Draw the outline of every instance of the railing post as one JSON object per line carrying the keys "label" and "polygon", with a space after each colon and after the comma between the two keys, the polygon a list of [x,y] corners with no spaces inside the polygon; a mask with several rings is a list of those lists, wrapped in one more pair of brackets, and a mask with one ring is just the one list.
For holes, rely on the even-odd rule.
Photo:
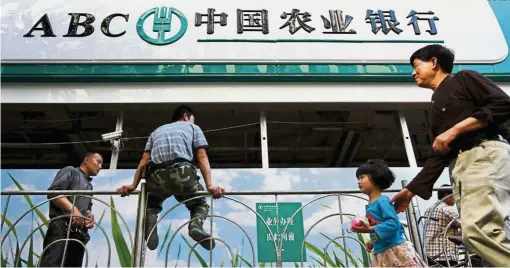
{"label": "railing post", "polygon": [[146,187],[146,183],[145,179],[141,179],[141,188],[139,196],[138,204],[138,208],[135,232],[135,240],[132,252],[132,267],[142,267],[143,265],[142,260],[144,259],[142,258],[144,243],[144,226],[146,211],[146,202],[147,196]]}
{"label": "railing post", "polygon": [[276,234],[274,239],[276,240],[276,244],[279,245],[281,244],[282,246],[277,246],[276,251],[276,267],[283,267],[282,255],[283,240],[280,244],[279,242],[279,238],[280,240],[282,236],[278,233],[280,232],[279,227],[279,221],[280,223],[279,215],[278,196],[279,195],[275,195],[276,215],[276,221],[277,219],[276,226]]}
{"label": "railing post", "polygon": [[[422,259],[426,259],[426,256],[424,256],[420,235],[418,228],[416,217],[416,212],[412,200],[406,210],[406,215],[408,223],[411,239],[413,243],[415,249]],[[404,179],[401,183],[403,188],[407,185],[407,181]]]}
{"label": "railing post", "polygon": [[[347,248],[345,237],[345,232],[343,224],[344,224],[343,217],[343,212],[340,195],[338,195],[338,201],[340,216],[340,224],[341,222],[340,228],[341,230],[343,243],[344,249],[348,249]],[[349,267],[349,260],[347,256],[347,252],[348,251],[344,250],[344,254],[346,263],[346,267]],[[328,252],[324,252],[325,255]]]}

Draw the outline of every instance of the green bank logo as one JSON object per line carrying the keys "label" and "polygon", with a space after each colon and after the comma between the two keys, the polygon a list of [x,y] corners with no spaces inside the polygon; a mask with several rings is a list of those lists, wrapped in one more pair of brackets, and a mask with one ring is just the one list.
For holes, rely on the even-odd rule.
{"label": "green bank logo", "polygon": [[[153,8],[145,12],[139,19],[136,25],[137,32],[140,37],[145,41],[150,44],[155,45],[166,45],[171,44],[179,40],[185,33],[188,27],[188,23],[186,18],[183,13],[176,9],[172,8],[161,7],[159,8]],[[147,34],[144,28],[144,24],[147,19],[151,17],[151,15],[153,19],[152,26],[152,31],[157,33],[157,38],[153,38]],[[180,20],[180,28],[175,35],[166,37],[166,33],[170,33],[173,26],[172,21],[174,15]]]}

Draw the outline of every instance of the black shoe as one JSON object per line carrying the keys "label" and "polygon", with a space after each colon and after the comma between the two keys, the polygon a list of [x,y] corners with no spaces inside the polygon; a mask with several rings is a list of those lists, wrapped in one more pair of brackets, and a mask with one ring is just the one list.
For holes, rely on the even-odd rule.
{"label": "black shoe", "polygon": [[147,247],[151,250],[155,250],[158,246],[159,242],[159,239],[157,231],[157,226],[152,233],[150,238],[148,237],[152,229],[153,229],[157,222],[158,218],[157,214],[154,210],[150,209],[147,209],[146,217],[145,222],[146,220],[145,229],[145,239],[147,243]]}
{"label": "black shoe", "polygon": [[203,240],[212,237],[202,229],[198,227],[190,227],[189,230],[189,236],[194,240],[197,242],[200,242],[200,245],[205,248],[205,249],[210,250],[214,249],[215,245],[215,243],[214,239]]}

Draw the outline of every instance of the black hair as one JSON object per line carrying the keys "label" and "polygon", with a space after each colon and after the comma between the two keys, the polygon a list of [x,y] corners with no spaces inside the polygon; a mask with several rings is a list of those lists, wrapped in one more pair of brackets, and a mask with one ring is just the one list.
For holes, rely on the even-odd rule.
{"label": "black hair", "polygon": [[172,118],[172,122],[175,122],[181,120],[181,118],[185,116],[186,115],[190,117],[195,114],[194,113],[193,110],[189,107],[185,105],[180,105],[174,112]]}
{"label": "black hair", "polygon": [[374,184],[381,190],[385,190],[391,186],[395,180],[395,176],[393,172],[389,168],[386,162],[378,159],[370,160],[360,166],[359,167],[356,172],[356,177],[358,178],[362,175],[369,175]]}
{"label": "black hair", "polygon": [[455,56],[453,51],[441,45],[433,44],[434,45],[429,45],[419,49],[413,53],[410,59],[410,64],[413,65],[415,59],[419,59],[419,60],[427,62],[432,60],[432,58],[437,58],[437,63],[443,71],[449,74],[452,73],[454,62]]}
{"label": "black hair", "polygon": [[[452,194],[452,190],[440,190],[437,192],[438,200],[441,200],[447,196]],[[441,187],[448,187],[452,186],[448,184],[445,184],[441,185]]]}
{"label": "black hair", "polygon": [[99,153],[91,151],[88,152],[84,155],[82,163],[84,163],[86,159],[92,157],[96,154],[100,154]]}

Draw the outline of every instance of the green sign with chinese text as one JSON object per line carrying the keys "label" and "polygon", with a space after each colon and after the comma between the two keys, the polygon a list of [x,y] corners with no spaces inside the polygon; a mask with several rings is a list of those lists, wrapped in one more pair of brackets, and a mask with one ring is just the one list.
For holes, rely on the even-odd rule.
{"label": "green sign with chinese text", "polygon": [[[274,237],[272,237],[269,231],[260,218],[257,217],[257,236],[258,262],[276,262],[276,254],[273,239],[276,239],[276,246],[279,246],[280,241],[283,241],[282,248],[282,262],[301,262],[301,248],[304,238],[304,228],[302,211],[299,211],[293,219],[290,217],[303,205],[298,202],[296,203],[278,203],[278,216],[277,218],[276,203],[256,203],[256,210],[270,229]],[[303,261],[306,261],[306,249],[303,249]],[[285,233],[284,229],[288,222],[290,222]]]}

